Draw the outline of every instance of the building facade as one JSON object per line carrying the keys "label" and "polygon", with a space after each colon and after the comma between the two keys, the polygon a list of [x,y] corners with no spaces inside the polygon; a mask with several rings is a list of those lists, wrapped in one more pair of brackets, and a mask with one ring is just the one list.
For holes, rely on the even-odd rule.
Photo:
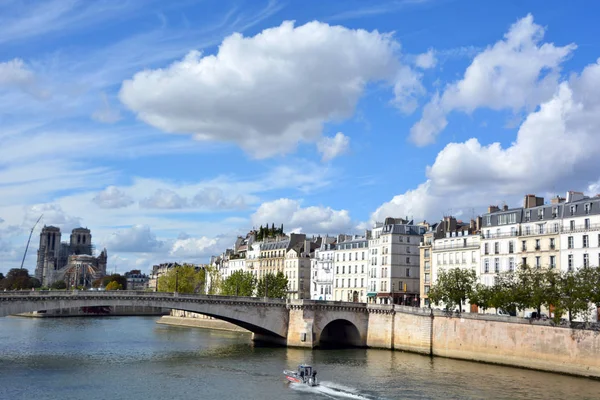
{"label": "building facade", "polygon": [[326,236],[324,237],[320,247],[314,251],[314,256],[311,261],[311,300],[324,300],[328,301],[333,300],[334,268],[335,238]]}
{"label": "building facade", "polygon": [[334,292],[333,299],[338,301],[353,302],[366,302],[368,268],[369,266],[369,250],[368,246],[369,242],[370,231],[366,231],[363,236],[356,235],[352,236],[348,235],[339,235],[334,252]]}
{"label": "building facade", "polygon": [[562,271],[572,271],[582,267],[595,266],[600,266],[600,197],[586,197],[580,192],[568,192],[563,205],[562,223],[560,235],[560,263]]}
{"label": "building facade", "polygon": [[419,245],[426,230],[425,226],[416,225],[404,219],[387,218],[383,223],[376,223],[372,231],[369,242],[369,267],[368,278],[369,284],[368,301],[380,304],[387,304],[420,305],[420,260]]}

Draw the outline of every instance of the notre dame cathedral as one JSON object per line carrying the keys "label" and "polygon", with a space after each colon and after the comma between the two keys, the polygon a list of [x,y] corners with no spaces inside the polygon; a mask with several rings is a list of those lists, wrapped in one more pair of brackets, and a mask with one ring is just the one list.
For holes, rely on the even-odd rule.
{"label": "notre dame cathedral", "polygon": [[105,248],[98,257],[93,256],[94,247],[92,243],[92,236],[90,230],[86,228],[77,228],[72,231],[69,242],[61,242],[61,233],[60,228],[52,226],[44,226],[40,234],[40,243],[37,256],[37,262],[35,272],[35,277],[40,280],[43,286],[51,286],[55,281],[63,280],[69,288],[81,286],[90,287],[93,281],[106,275],[107,259],[107,252]]}

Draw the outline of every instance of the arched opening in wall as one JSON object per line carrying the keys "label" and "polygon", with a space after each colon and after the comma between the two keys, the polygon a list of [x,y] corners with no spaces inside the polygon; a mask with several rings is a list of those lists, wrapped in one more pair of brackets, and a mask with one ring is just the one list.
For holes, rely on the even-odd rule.
{"label": "arched opening in wall", "polygon": [[365,347],[358,328],[352,323],[346,320],[338,319],[327,324],[321,333],[318,346],[321,348],[337,348],[360,347]]}

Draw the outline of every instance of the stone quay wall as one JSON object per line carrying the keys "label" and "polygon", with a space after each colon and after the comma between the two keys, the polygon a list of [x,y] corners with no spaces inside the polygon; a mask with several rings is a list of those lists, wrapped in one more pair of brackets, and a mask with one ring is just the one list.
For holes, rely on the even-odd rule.
{"label": "stone quay wall", "polygon": [[553,326],[547,321],[533,321],[516,317],[507,317],[483,314],[466,314],[449,316],[442,312],[418,308],[395,306],[393,312],[370,312],[367,346],[372,347],[407,351],[450,358],[490,363],[597,378],[600,378],[600,332],[595,331]]}

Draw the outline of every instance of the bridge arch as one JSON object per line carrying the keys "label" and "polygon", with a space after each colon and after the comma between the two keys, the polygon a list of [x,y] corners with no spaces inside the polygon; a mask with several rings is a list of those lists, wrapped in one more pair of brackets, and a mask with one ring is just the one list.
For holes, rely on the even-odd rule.
{"label": "bridge arch", "polygon": [[285,300],[271,299],[265,301],[261,298],[200,295],[185,295],[169,293],[134,292],[125,291],[105,292],[78,291],[68,292],[53,292],[5,292],[0,294],[0,317],[17,314],[43,310],[101,306],[138,306],[155,307],[193,312],[213,317],[236,325],[255,333],[255,339],[283,343],[287,337],[289,315]]}
{"label": "bridge arch", "polygon": [[366,343],[361,339],[361,335],[358,327],[348,320],[342,319],[335,319],[327,324],[322,330],[319,338],[318,347],[324,348],[341,347],[365,347]]}

